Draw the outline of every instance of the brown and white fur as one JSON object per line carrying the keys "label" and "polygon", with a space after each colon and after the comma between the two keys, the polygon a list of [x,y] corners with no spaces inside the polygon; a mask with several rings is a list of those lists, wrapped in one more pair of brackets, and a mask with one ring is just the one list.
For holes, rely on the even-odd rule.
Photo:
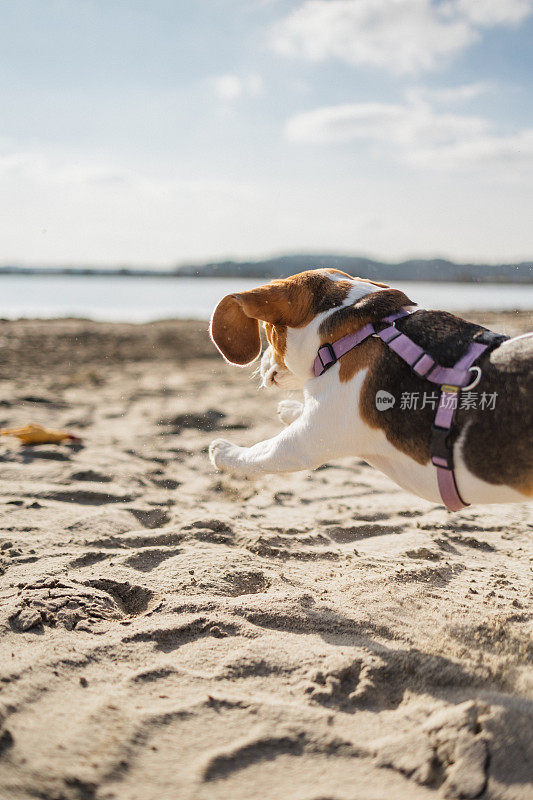
{"label": "brown and white fur", "polygon": [[[436,471],[430,461],[429,440],[435,409],[401,410],[398,403],[386,412],[375,409],[375,392],[383,388],[398,399],[402,391],[439,391],[437,387],[419,377],[378,339],[372,337],[345,355],[321,377],[313,377],[312,365],[320,344],[334,341],[370,322],[377,323],[386,315],[413,304],[403,292],[332,269],[308,271],[246,292],[226,296],[214,310],[209,331],[213,341],[228,362],[241,366],[254,362],[261,350],[259,321],[263,322],[269,344],[261,359],[262,386],[303,391],[303,402],[288,400],[280,401],[277,413],[286,426],[278,435],[247,448],[217,438],[210,446],[210,459],[216,468],[245,476],[313,469],[333,459],[356,455],[385,473],[400,486],[427,500],[440,503]],[[479,360],[482,376],[477,392],[498,393],[494,410],[458,410],[454,449],[455,475],[461,495],[466,503],[498,503],[524,501],[533,498],[533,450],[532,399],[533,334],[508,340]],[[398,327],[432,354],[444,366],[453,366],[481,327],[444,312],[420,310],[399,322]]]}

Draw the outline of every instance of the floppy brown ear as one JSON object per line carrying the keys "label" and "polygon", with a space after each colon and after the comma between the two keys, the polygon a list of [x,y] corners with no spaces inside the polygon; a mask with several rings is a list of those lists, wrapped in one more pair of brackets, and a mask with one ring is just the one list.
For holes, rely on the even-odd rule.
{"label": "floppy brown ear", "polygon": [[274,280],[270,283],[247,291],[232,295],[241,307],[244,314],[248,317],[273,324],[289,324],[298,309],[294,309],[290,299],[290,288],[283,280]]}
{"label": "floppy brown ear", "polygon": [[243,292],[226,296],[217,306],[211,319],[210,328],[210,335],[213,341],[226,360],[235,365],[245,366],[257,358],[261,350],[261,342],[259,330],[259,320],[273,324],[287,324],[297,310],[288,301],[288,287],[281,281],[273,281],[272,283]]}
{"label": "floppy brown ear", "polygon": [[261,342],[259,330],[259,323],[257,319],[247,316],[244,311],[238,295],[228,295],[219,302],[212,316],[210,324],[210,335],[212,340],[225,359],[233,365],[244,366],[252,362],[259,356],[261,349]]}

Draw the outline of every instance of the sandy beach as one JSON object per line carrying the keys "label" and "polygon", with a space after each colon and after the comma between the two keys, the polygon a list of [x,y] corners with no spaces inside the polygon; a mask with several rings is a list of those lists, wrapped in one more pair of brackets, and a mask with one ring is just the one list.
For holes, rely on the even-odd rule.
{"label": "sandy beach", "polygon": [[[533,637],[531,587],[533,509],[526,504],[469,508],[455,515],[405,492],[357,458],[329,464],[313,472],[246,480],[215,473],[206,455],[210,440],[221,435],[239,444],[251,444],[280,430],[275,410],[282,395],[259,392],[251,371],[226,366],[206,336],[206,323],[169,321],[143,325],[99,323],[78,320],[0,322],[0,428],[35,422],[81,435],[83,444],[23,447],[14,438],[0,438],[0,796],[1,800],[234,800],[418,800],[443,797],[524,800],[533,798]],[[496,330],[518,335],[531,327],[531,313],[465,315]]]}

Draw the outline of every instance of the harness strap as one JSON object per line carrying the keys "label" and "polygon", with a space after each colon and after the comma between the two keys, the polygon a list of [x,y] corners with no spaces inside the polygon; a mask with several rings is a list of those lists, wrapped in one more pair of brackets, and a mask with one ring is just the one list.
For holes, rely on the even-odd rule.
{"label": "harness strap", "polygon": [[[451,368],[442,367],[421,347],[412,341],[409,337],[397,330],[394,324],[380,331],[377,336],[404,360],[414,371],[418,375],[433,383],[440,385],[465,386],[472,380],[468,369],[488,346],[480,343],[473,343],[465,355]],[[472,350],[476,354],[471,358]]]}
{"label": "harness strap", "polygon": [[418,376],[441,386],[439,403],[431,431],[430,458],[437,471],[437,479],[439,491],[444,504],[450,511],[458,511],[468,505],[461,497],[456,483],[453,462],[453,448],[450,441],[450,435],[457,409],[460,390],[471,382],[470,368],[483,352],[492,345],[488,342],[476,341],[471,343],[466,353],[451,368],[438,365],[431,355],[395,327],[395,320],[414,313],[401,308],[399,311],[385,317],[382,322],[391,323],[377,333],[370,322],[356,332],[345,336],[333,343],[326,343],[319,348],[313,364],[314,377],[319,377],[337,362],[340,357],[370,337],[375,336],[379,338],[404,361],[409,365]]}
{"label": "harness strap", "polygon": [[[336,363],[339,358],[371,336],[377,335],[374,327],[372,323],[368,323],[359,330],[354,333],[348,334],[332,343],[326,343],[319,348],[313,364],[313,370],[315,377],[319,377],[326,371]],[[399,311],[387,316],[382,320],[385,322],[393,322],[397,319],[413,313],[401,308]]]}
{"label": "harness strap", "polygon": [[[450,441],[451,428],[455,419],[461,388],[467,385],[470,380],[469,368],[481,355],[489,345],[474,342],[452,369],[461,377],[461,382],[451,385],[447,384],[441,385],[441,392],[437,411],[431,431],[430,452],[432,464],[436,467],[439,492],[446,507],[452,511],[457,511],[469,505],[462,499],[457,486],[454,469],[453,458],[453,448]],[[461,373],[466,374],[466,379],[462,377]]]}
{"label": "harness strap", "polygon": [[319,348],[313,364],[313,369],[315,377],[319,377],[321,375],[336,363],[339,358],[353,348],[364,341],[375,333],[375,329],[370,322],[355,333],[347,335],[337,340],[332,344],[326,343]]}

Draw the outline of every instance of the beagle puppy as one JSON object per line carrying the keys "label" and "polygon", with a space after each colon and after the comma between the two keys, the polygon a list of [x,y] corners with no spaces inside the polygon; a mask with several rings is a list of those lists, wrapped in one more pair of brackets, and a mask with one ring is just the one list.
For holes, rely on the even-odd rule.
{"label": "beagle puppy", "polygon": [[[533,495],[533,334],[508,339],[448,313],[419,309],[402,291],[332,269],[307,271],[245,292],[228,295],[221,300],[211,317],[210,336],[227,362],[244,367],[258,358],[261,351],[260,322],[269,343],[260,361],[262,386],[303,391],[303,402],[282,399],[277,411],[286,427],[275,436],[246,448],[218,438],[210,445],[210,458],[215,468],[246,476],[314,469],[333,459],[355,455],[379,469],[403,488],[427,500],[448,505],[453,511],[472,503],[503,503],[529,500]],[[456,374],[453,369],[474,341],[482,352],[468,377],[451,387],[430,376]],[[439,457],[435,412],[450,398],[456,402],[440,444],[449,448],[448,461]],[[407,341],[407,351],[422,353],[413,365],[402,351],[385,340],[392,337]],[[453,478],[457,504],[447,500],[439,475]],[[360,343],[335,356],[335,343],[362,338]],[[430,369],[423,374],[417,365],[423,363]]]}

